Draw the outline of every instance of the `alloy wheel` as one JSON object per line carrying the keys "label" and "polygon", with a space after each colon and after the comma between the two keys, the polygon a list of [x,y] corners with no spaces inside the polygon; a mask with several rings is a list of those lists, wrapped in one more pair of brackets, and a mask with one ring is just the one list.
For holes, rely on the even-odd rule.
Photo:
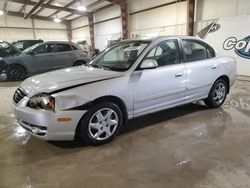
{"label": "alloy wheel", "polygon": [[94,113],[90,119],[88,127],[88,129],[90,136],[96,140],[101,140],[99,141],[105,140],[111,137],[115,132],[117,128],[118,124],[118,117],[117,113],[113,110],[109,108],[103,108]]}
{"label": "alloy wheel", "polygon": [[19,78],[21,74],[21,71],[17,69],[13,69],[11,72],[11,76],[14,78]]}
{"label": "alloy wheel", "polygon": [[213,100],[219,105],[223,102],[226,96],[226,86],[222,83],[221,82],[217,84],[214,90],[213,95]]}

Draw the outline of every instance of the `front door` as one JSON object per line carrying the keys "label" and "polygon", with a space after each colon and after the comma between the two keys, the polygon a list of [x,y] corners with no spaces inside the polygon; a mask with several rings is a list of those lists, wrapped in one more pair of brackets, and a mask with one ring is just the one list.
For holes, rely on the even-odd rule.
{"label": "front door", "polygon": [[134,89],[134,115],[137,116],[156,111],[179,104],[184,102],[185,96],[185,68],[184,64],[180,62],[179,48],[178,44],[178,40],[174,39],[160,42],[148,53],[144,59],[155,59],[159,65],[156,69],[142,70],[136,70],[133,75]]}
{"label": "front door", "polygon": [[34,55],[31,56],[32,66],[33,71],[32,72],[36,74],[39,73],[41,73],[49,71],[54,70],[55,66],[55,61],[54,57],[55,45],[51,43],[47,44],[43,44],[39,46],[32,51],[34,51]]}

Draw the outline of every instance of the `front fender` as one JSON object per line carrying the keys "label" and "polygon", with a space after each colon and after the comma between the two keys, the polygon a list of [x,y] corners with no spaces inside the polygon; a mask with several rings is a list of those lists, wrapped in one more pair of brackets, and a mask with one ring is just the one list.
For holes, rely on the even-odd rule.
{"label": "front fender", "polygon": [[74,107],[81,106],[91,101],[81,96],[74,94],[65,94],[67,95],[62,95],[52,96],[55,97],[56,111],[61,111],[74,108]]}

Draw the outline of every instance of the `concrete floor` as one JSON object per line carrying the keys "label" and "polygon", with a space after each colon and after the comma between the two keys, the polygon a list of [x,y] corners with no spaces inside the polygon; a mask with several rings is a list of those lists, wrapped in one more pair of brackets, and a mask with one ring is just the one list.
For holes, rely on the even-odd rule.
{"label": "concrete floor", "polygon": [[238,81],[233,88],[223,108],[211,110],[200,104],[193,104],[168,110],[131,121],[118,137],[112,143],[98,147],[89,147],[71,142],[47,142],[31,137],[14,121],[10,106],[12,96],[16,84],[6,83],[1,83],[0,94],[0,187],[77,187],[96,187],[107,188],[134,187],[138,188],[153,187],[173,188],[178,187],[192,188],[197,187],[220,188],[241,187],[250,187],[250,151],[249,147],[250,139],[250,82]]}

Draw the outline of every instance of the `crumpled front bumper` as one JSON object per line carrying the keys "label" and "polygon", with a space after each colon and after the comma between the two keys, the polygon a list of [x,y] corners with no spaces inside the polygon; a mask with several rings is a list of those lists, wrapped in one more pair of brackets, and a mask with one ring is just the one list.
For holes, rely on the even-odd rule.
{"label": "crumpled front bumper", "polygon": [[[16,119],[22,127],[28,131],[31,135],[37,137],[41,139],[50,141],[57,140],[73,140],[75,135],[75,131],[78,124],[83,115],[87,112],[85,111],[64,111],[54,112],[43,110],[38,110],[27,107],[19,107],[14,104],[13,107],[14,114]],[[59,121],[58,121],[58,118],[67,118],[72,120],[67,122]]]}

